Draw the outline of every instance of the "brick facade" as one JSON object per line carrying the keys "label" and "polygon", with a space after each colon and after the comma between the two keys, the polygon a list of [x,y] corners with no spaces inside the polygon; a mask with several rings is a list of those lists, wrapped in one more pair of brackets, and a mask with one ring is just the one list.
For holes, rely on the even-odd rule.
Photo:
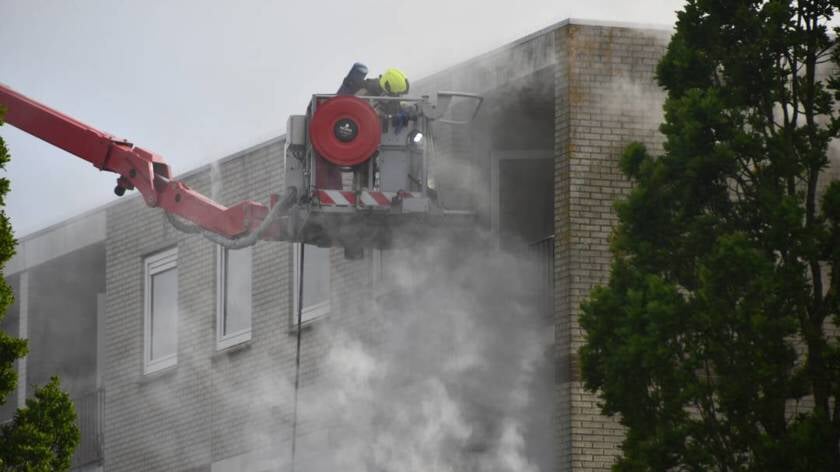
{"label": "brick facade", "polygon": [[[288,243],[258,243],[253,250],[252,339],[240,347],[224,351],[216,351],[216,246],[199,237],[182,234],[169,225],[159,210],[147,209],[137,197],[109,208],[107,247],[107,299],[105,388],[107,393],[105,406],[106,470],[209,470],[210,463],[288,438],[288,425],[291,414],[290,390],[284,387],[294,364],[294,336],[290,336],[291,250]],[[178,248],[179,315],[178,320],[178,364],[174,367],[152,375],[143,375],[143,257],[172,246]],[[187,184],[227,204],[248,198],[258,200],[282,189],[282,141],[274,140],[219,163],[221,188],[211,182],[211,170],[206,168],[187,177]],[[309,352],[304,353],[304,368],[308,367]],[[277,375],[257,375],[275,371]]]}
{"label": "brick facade", "polygon": [[620,425],[600,415],[595,396],[583,390],[576,353],[585,339],[577,320],[580,304],[595,285],[605,283],[609,273],[610,256],[608,238],[616,220],[612,202],[631,187],[618,169],[618,159],[624,147],[632,141],[642,141],[654,152],[661,150],[661,137],[657,130],[664,96],[654,82],[655,67],[667,44],[669,34],[663,31],[603,26],[571,25],[556,31],[558,63],[556,84],[555,179],[555,297],[558,370],[557,414],[558,418],[560,469],[578,471],[607,470],[613,461],[623,434]]}

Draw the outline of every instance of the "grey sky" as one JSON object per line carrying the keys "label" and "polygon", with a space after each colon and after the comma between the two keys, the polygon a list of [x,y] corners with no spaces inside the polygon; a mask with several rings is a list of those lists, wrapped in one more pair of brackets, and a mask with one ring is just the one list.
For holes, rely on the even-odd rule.
{"label": "grey sky", "polygon": [[[0,0],[0,82],[78,119],[164,156],[177,174],[283,133],[287,115],[302,112],[311,93],[334,91],[353,61],[365,62],[373,73],[390,66],[400,67],[412,78],[419,78],[570,17],[600,20],[672,25],[683,0],[591,0],[587,2],[547,0],[491,1],[428,0],[415,2],[357,0],[352,2],[241,0],[237,2],[198,0],[161,1],[137,0]],[[101,173],[87,163],[6,125],[0,129],[13,157],[7,173],[13,184],[6,208],[19,237],[112,200],[115,174]]]}

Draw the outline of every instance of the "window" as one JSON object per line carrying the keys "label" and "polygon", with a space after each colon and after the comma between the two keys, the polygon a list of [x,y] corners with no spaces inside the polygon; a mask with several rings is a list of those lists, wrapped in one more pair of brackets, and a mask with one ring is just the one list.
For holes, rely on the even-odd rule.
{"label": "window", "polygon": [[224,349],[251,339],[252,287],[252,247],[234,250],[219,247],[217,251],[217,349]]}
{"label": "window", "polygon": [[[330,249],[310,245],[306,245],[303,256],[304,261],[303,286],[303,302],[302,319],[303,325],[330,312]],[[293,245],[294,258],[293,293],[292,297],[293,303],[291,321],[292,329],[297,327],[300,269],[301,244],[297,243]]]}
{"label": "window", "polygon": [[178,274],[177,269],[177,249],[173,248],[146,258],[144,262],[145,287],[144,312],[144,373],[151,373],[175,365],[177,361]]}

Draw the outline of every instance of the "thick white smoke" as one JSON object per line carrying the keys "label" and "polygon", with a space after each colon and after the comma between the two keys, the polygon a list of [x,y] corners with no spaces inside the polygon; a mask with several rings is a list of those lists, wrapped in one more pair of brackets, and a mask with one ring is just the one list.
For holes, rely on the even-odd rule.
{"label": "thick white smoke", "polygon": [[551,422],[533,420],[552,416],[551,402],[537,403],[535,399],[554,382],[545,368],[551,329],[547,317],[537,311],[535,278],[528,259],[498,252],[489,241],[479,240],[463,244],[447,242],[386,254],[383,284],[373,290],[382,294],[371,302],[361,324],[326,323],[321,328],[329,346],[324,358],[321,377],[301,392],[301,433],[296,469],[310,471],[503,471],[534,472],[540,470],[526,449],[526,435],[552,435]]}

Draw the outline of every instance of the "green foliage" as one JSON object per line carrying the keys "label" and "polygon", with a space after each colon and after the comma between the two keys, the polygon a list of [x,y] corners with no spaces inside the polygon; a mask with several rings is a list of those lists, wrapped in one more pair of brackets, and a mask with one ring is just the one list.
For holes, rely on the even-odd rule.
{"label": "green foliage", "polygon": [[58,378],[54,376],[48,384],[36,390],[34,397],[26,400],[26,407],[18,410],[13,422],[6,426],[0,428],[0,443],[4,445],[0,450],[0,463],[10,469],[37,472],[47,472],[70,469],[72,453],[79,441],[79,430],[75,424],[76,416],[74,406],[66,394],[61,390]]}
{"label": "green foliage", "polygon": [[615,204],[619,220],[612,242],[614,258],[608,285],[594,290],[582,306],[581,323],[588,337],[580,352],[584,385],[601,396],[603,413],[616,416],[628,430],[616,470],[840,470],[840,222],[840,182],[831,183],[820,197],[818,189],[826,170],[831,142],[840,132],[837,101],[840,97],[840,49],[828,26],[840,3],[835,1],[689,0],[678,16],[676,31],[656,72],[660,84],[668,93],[661,130],[665,137],[664,154],[652,157],[640,143],[627,147],[620,168],[636,184],[629,195]]}
{"label": "green foliage", "polygon": [[[26,399],[26,408],[18,409],[13,421],[0,427],[0,469],[5,470],[40,472],[50,472],[70,469],[72,454],[79,442],[79,430],[75,423],[76,415],[74,406],[65,392],[61,391],[58,378],[53,377],[50,383],[35,390],[34,398]],[[0,404],[5,403],[10,392],[14,390],[18,380],[14,365],[15,360],[26,355],[28,351],[26,341],[10,336],[0,330]],[[8,217],[2,208],[5,204],[5,196],[11,186],[8,179],[0,177],[0,268],[14,255],[16,243]],[[4,317],[9,306],[13,303],[14,295],[4,278],[0,277],[0,321]],[[0,137],[0,169],[4,169],[10,158],[4,142]],[[0,106],[0,125],[3,125],[3,110]]]}
{"label": "green foliage", "polygon": [[[8,395],[15,387],[17,380],[17,374],[13,367],[15,360],[27,354],[26,342],[8,335],[0,330],[0,404],[5,403]],[[4,265],[13,255],[15,244],[8,219],[4,211],[0,210],[0,266]],[[11,289],[3,278],[0,278],[0,321],[4,318],[9,305],[15,300]],[[4,169],[10,158],[2,137],[0,137],[0,169]],[[5,204],[4,197],[9,188],[9,181],[5,178],[0,178],[0,208]],[[0,125],[2,125],[4,110],[0,106]]]}

